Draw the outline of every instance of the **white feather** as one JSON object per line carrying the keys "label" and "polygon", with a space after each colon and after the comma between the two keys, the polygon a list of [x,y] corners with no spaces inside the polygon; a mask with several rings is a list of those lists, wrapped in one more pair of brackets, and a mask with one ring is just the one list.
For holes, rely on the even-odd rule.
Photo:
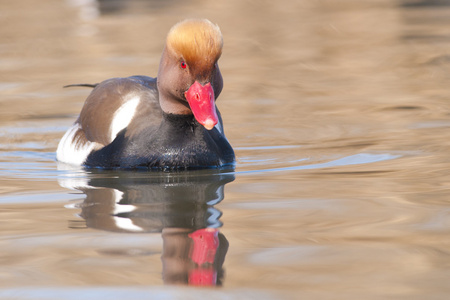
{"label": "white feather", "polygon": [[114,114],[114,116],[110,126],[110,133],[111,141],[115,139],[118,133],[129,125],[135,114],[138,105],[140,101],[140,97],[135,96],[124,103]]}
{"label": "white feather", "polygon": [[74,137],[77,132],[80,128],[80,124],[76,123],[70,128],[68,130],[63,137],[60,142],[57,149],[56,155],[57,161],[65,163],[75,165],[82,165],[85,161],[87,157],[98,144],[99,143],[91,142],[87,141],[83,146],[77,146],[74,142]]}
{"label": "white feather", "polygon": [[[77,131],[81,128],[79,123],[76,123],[65,133],[58,146],[56,155],[59,162],[67,163],[68,164],[82,166],[88,156],[95,148],[99,148],[100,144],[88,141],[82,146],[74,144],[74,138]],[[110,136],[112,142],[119,132],[129,125],[129,124],[133,118],[140,100],[140,98],[136,96],[125,102],[114,114],[114,116],[110,125]]]}

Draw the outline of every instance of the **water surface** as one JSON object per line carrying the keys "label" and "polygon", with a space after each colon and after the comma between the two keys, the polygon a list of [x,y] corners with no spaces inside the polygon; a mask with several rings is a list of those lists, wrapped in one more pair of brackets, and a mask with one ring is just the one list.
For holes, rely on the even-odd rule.
{"label": "water surface", "polygon": [[[449,141],[450,7],[446,1],[229,1],[40,1],[39,6],[28,0],[2,4],[0,15],[0,214],[0,297],[7,299],[118,299],[124,297],[162,299],[446,299],[449,293],[450,197]],[[62,89],[68,83],[95,83],[111,77],[156,74],[165,36],[172,24],[189,17],[206,17],[221,26],[225,44],[220,64],[226,86],[218,100],[228,138],[235,149],[238,159],[235,171],[219,172],[206,171],[169,173],[87,171],[57,165],[54,153],[59,139],[76,118],[90,89],[80,88]]]}

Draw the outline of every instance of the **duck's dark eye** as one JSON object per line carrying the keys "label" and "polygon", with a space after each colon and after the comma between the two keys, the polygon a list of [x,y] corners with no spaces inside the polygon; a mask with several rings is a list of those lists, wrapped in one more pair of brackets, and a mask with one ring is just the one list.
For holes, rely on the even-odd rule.
{"label": "duck's dark eye", "polygon": [[181,68],[185,69],[187,66],[185,62],[186,61],[181,61],[180,65],[181,67]]}

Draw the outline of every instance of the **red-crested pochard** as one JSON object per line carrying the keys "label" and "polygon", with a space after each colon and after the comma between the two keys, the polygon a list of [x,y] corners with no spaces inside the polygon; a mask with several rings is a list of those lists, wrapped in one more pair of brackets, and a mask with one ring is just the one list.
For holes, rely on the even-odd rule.
{"label": "red-crested pochard", "polygon": [[216,168],[235,164],[234,152],[224,134],[221,116],[214,103],[223,88],[223,80],[217,63],[222,53],[223,39],[219,27],[207,20],[185,20],[173,26],[169,32],[160,62],[157,78],[142,76],[109,79],[97,84],[87,99],[76,122],[65,134],[58,145],[57,161],[87,167],[137,169],[141,168],[162,169]]}

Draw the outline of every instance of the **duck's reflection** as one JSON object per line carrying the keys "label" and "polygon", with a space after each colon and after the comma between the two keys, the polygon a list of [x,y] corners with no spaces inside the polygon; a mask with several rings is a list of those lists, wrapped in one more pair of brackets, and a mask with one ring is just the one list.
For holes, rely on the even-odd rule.
{"label": "duck's reflection", "polygon": [[[147,176],[134,173],[108,173],[108,177],[104,176],[95,176],[86,184],[77,184],[75,188],[83,192],[86,196],[83,203],[79,206],[81,210],[80,216],[84,219],[88,227],[109,231],[124,232],[162,232],[163,248],[162,259],[164,284],[220,285],[223,278],[223,264],[228,248],[228,243],[224,235],[219,232],[221,212],[213,206],[224,199],[224,185],[234,180],[234,175],[230,174],[207,171],[196,171],[179,173],[166,173],[159,175],[151,174]],[[67,187],[67,183],[60,183]]]}

